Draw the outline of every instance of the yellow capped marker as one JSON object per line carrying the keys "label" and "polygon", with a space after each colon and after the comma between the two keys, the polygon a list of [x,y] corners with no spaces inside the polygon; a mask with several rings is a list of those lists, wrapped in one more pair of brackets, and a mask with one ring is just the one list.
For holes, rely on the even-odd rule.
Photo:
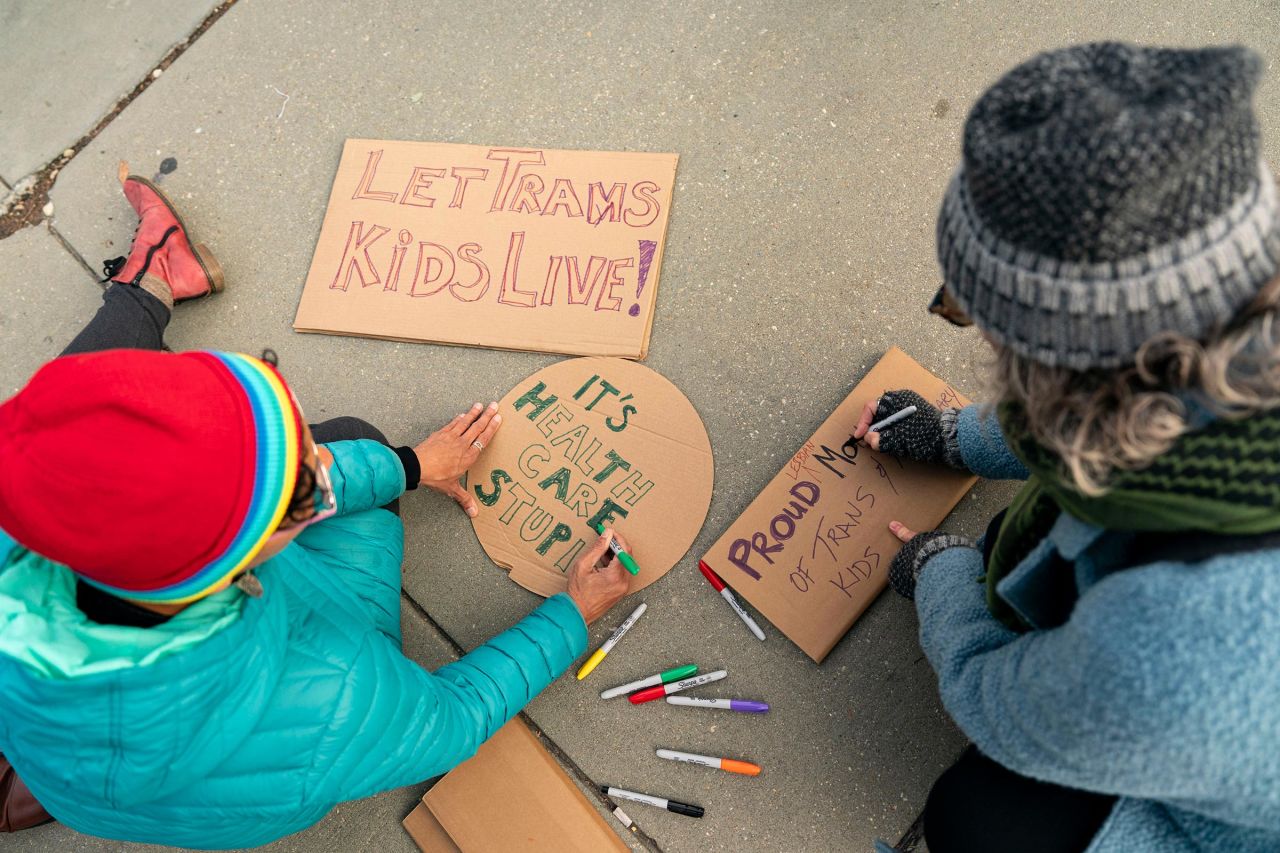
{"label": "yellow capped marker", "polygon": [[635,624],[647,608],[647,604],[641,603],[613,633],[598,650],[593,653],[578,671],[576,676],[578,680],[584,679],[590,672],[594,670],[628,630]]}

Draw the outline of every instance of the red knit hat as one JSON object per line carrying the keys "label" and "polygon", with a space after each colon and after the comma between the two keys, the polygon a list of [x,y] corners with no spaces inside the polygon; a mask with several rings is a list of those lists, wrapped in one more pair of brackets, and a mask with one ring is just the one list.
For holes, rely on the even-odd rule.
{"label": "red knit hat", "polygon": [[93,584],[118,595],[152,602],[185,603],[221,589],[252,560],[279,524],[293,492],[298,466],[301,423],[287,387],[273,366],[247,356],[226,353],[114,350],[56,359],[38,371],[23,389],[0,406],[0,527],[22,546],[68,567]]}

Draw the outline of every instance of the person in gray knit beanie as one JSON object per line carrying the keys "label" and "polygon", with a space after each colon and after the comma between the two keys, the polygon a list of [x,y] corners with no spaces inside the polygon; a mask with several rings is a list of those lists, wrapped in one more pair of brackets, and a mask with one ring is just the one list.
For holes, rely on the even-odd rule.
{"label": "person in gray knit beanie", "polygon": [[[915,533],[897,520],[889,528],[905,544],[888,566],[892,588],[916,602],[922,648],[937,673],[943,705],[974,745],[935,783],[923,816],[925,840],[934,852],[1280,850],[1280,764],[1280,688],[1271,689],[1280,653],[1280,339],[1280,203],[1272,173],[1262,159],[1252,99],[1264,67],[1259,55],[1240,46],[1185,50],[1097,42],[1041,54],[1008,72],[977,100],[964,126],[962,163],[947,186],[937,224],[937,251],[944,282],[930,310],[957,325],[976,325],[995,350],[994,406],[938,410],[912,390],[888,391],[865,408],[853,436],[886,453],[1027,483],[979,542],[938,531]],[[918,410],[877,433],[868,427],[908,406]]]}
{"label": "person in gray knit beanie", "polygon": [[[1041,364],[1081,371],[1131,366],[1143,342],[1169,330],[1200,340],[1228,324],[1280,271],[1280,198],[1271,172],[1259,155],[1260,130],[1250,102],[1264,67],[1257,53],[1237,47],[1179,50],[1099,42],[1042,54],[1010,71],[978,99],[964,126],[963,161],[947,187],[937,225],[937,252],[945,284],[931,311],[979,327],[993,343]],[[919,412],[869,440],[889,454],[962,468],[956,428],[958,410],[936,411],[912,391],[886,393],[863,418],[854,436],[863,438],[868,424],[914,404]],[[924,557],[964,540],[939,532],[907,544],[890,567],[893,587],[909,598]]]}

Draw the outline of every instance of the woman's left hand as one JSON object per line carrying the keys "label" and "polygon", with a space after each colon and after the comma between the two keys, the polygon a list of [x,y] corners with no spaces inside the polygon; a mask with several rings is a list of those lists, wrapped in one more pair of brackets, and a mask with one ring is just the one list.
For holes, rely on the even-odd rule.
{"label": "woman's left hand", "polygon": [[894,557],[889,566],[889,583],[901,596],[913,601],[917,581],[927,561],[941,551],[953,547],[965,547],[976,548],[976,544],[968,538],[938,531],[916,533],[898,521],[892,521],[889,526],[890,531],[905,544]]}
{"label": "woman's left hand", "polygon": [[497,403],[492,403],[486,408],[477,402],[468,413],[460,414],[413,449],[421,466],[420,484],[455,499],[471,517],[478,513],[476,501],[460,483],[460,479],[474,463],[482,449],[489,443],[501,424],[502,418],[497,412]]}
{"label": "woman's left hand", "polygon": [[891,532],[904,543],[910,542],[917,534],[898,521],[893,521],[888,525]]}

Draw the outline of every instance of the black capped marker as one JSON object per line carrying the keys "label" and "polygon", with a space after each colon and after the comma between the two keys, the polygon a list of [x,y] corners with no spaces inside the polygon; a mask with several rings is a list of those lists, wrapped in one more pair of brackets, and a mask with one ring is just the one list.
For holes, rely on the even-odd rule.
{"label": "black capped marker", "polygon": [[611,797],[650,805],[683,815],[700,819],[704,814],[704,809],[700,806],[687,804],[676,801],[609,786],[601,785],[602,792]]}

